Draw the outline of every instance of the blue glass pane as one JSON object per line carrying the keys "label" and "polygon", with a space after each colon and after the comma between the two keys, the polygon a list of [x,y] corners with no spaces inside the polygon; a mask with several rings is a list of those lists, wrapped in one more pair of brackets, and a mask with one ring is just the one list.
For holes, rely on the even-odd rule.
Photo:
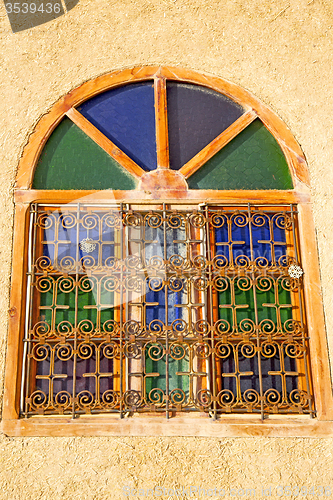
{"label": "blue glass pane", "polygon": [[[179,278],[177,283],[173,282],[175,289],[168,286],[156,291],[150,288],[147,282],[144,300],[145,308],[145,317],[147,328],[153,330],[152,325],[157,324],[156,320],[172,327],[173,332],[177,330],[175,323],[179,319],[181,324],[184,320],[188,325],[190,320],[186,306],[188,302],[188,290],[185,281]],[[149,345],[146,349],[145,369],[146,374],[158,372],[159,376],[146,376],[146,397],[153,402],[154,398],[154,391],[166,391],[166,362],[168,358],[168,386],[169,392],[178,389],[185,392],[187,400],[189,396],[189,375],[179,375],[189,371],[189,358],[187,349],[182,359],[175,359],[171,356],[164,355],[161,360],[155,361],[152,352],[149,356]],[[150,227],[146,224],[144,230],[144,261],[148,265],[151,258],[156,257],[170,259],[173,255],[182,258],[186,257],[186,239],[185,228],[169,228],[165,231],[161,228]],[[176,273],[173,278],[177,279]],[[152,350],[154,344],[151,344]]]}
{"label": "blue glass pane", "polygon": [[[225,221],[222,227],[215,229],[215,235],[216,255],[223,255],[227,260],[230,266],[231,262],[237,263],[237,259],[241,259],[241,255],[251,259],[251,245],[253,253],[253,260],[260,259],[262,263],[264,259],[267,264],[278,263],[280,258],[286,255],[286,235],[279,214],[266,214],[258,213],[253,215],[251,222],[252,242],[252,246],[250,240],[250,225],[248,220],[241,214],[230,218],[224,217]],[[238,261],[240,265],[242,261]]]}
{"label": "blue glass pane", "polygon": [[[147,283],[146,294],[146,319],[147,325],[154,320],[159,320],[166,324],[171,325],[174,320],[184,319],[187,323],[189,319],[186,315],[185,308],[180,306],[187,303],[188,291],[184,282],[179,279],[178,284],[174,283],[175,289],[167,288],[167,298],[164,288],[160,291],[151,290]],[[144,235],[145,242],[144,255],[144,259],[147,266],[151,258],[157,257],[169,259],[173,256],[182,258],[186,258],[186,236],[184,227],[178,228],[169,228],[165,231],[161,228],[154,228],[146,225]],[[167,317],[166,314],[166,297],[167,299]],[[166,237],[166,241],[164,243],[164,237]]]}
{"label": "blue glass pane", "polygon": [[[70,258],[79,261],[85,257],[95,261],[96,265],[107,266],[107,260],[114,256],[115,248],[115,227],[108,227],[107,220],[108,214],[102,214],[99,218],[95,213],[95,216],[83,215],[85,221],[77,226],[71,224],[72,216],[65,212],[63,214],[60,210],[56,210],[48,215],[47,222],[48,226],[45,230],[43,242],[43,255],[50,258],[53,268],[59,266],[63,260]],[[94,240],[95,246],[93,250],[88,253],[76,241],[82,242],[86,238]],[[88,226],[90,217],[91,227]]]}
{"label": "blue glass pane", "polygon": [[167,86],[168,123],[169,137],[170,163],[171,168],[175,169],[179,169],[227,128],[244,113],[244,109],[226,96],[202,86],[170,82]]}
{"label": "blue glass pane", "polygon": [[167,295],[168,315],[166,319],[165,294],[164,290],[158,292],[150,290],[147,285],[145,302],[146,300],[146,321],[148,326],[151,321],[155,320],[159,320],[164,323],[171,325],[172,322],[179,319],[184,319],[188,322],[188,318],[184,314],[184,308],[178,306],[182,304],[186,304],[186,295],[185,291],[179,292],[173,292],[168,289]]}
{"label": "blue glass pane", "polygon": [[[97,393],[96,379],[93,375],[96,369],[96,354],[93,350],[93,354],[87,359],[77,359],[75,385],[77,394],[81,391],[90,391],[95,397]],[[58,377],[53,380],[53,397],[61,391],[67,391],[71,392],[73,385],[73,371],[74,363],[73,358],[62,362],[55,354],[54,367],[54,372],[58,375],[64,374],[63,378]],[[113,388],[114,381],[112,377],[100,377],[99,384],[99,392],[100,398],[104,392]],[[107,359],[101,353],[100,358],[100,371],[103,373],[112,373],[113,367],[113,360]],[[50,357],[42,362],[37,363],[37,375],[46,375],[50,373]],[[39,377],[36,381],[36,388],[43,391],[47,394],[50,392],[49,379],[40,379]],[[83,375],[88,373],[92,374],[91,378]]]}
{"label": "blue glass pane", "polygon": [[155,128],[154,93],[153,83],[140,83],[138,84],[131,84],[105,92],[93,98],[81,105],[78,109],[88,120],[140,166],[148,171],[157,168]]}

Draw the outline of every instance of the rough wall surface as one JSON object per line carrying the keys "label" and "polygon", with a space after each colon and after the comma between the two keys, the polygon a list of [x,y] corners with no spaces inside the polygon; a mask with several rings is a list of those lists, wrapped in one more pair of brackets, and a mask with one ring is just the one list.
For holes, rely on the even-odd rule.
{"label": "rough wall surface", "polygon": [[[12,34],[3,3],[0,8],[1,99],[0,118],[0,196],[1,226],[0,251],[0,375],[2,379],[7,329],[13,213],[12,192],[17,164],[24,145],[40,117],[63,95],[83,82],[114,69],[146,64],[175,65],[217,75],[243,86],[272,108],[287,124],[302,147],[309,164],[319,249],[325,310],[329,345],[333,354],[333,290],[331,248],[333,241],[332,215],[333,175],[329,160],[333,157],[333,143],[330,132],[333,128],[331,97],[333,93],[332,63],[333,6],[330,0],[186,0],[81,0],[68,14],[41,26]],[[143,488],[184,486],[256,488],[256,496],[261,496],[261,487],[272,487],[271,498],[279,498],[275,486],[333,486],[331,439],[289,439],[119,438],[9,438],[1,436],[0,499],[121,499],[123,485]],[[200,498],[194,492],[191,498]]]}

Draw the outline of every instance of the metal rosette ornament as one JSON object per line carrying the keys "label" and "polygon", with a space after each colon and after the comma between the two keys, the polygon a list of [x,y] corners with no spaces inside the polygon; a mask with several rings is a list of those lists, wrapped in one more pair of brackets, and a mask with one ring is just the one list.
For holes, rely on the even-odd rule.
{"label": "metal rosette ornament", "polygon": [[79,244],[81,250],[85,253],[91,253],[95,250],[97,243],[92,239],[87,237],[87,238],[82,239]]}

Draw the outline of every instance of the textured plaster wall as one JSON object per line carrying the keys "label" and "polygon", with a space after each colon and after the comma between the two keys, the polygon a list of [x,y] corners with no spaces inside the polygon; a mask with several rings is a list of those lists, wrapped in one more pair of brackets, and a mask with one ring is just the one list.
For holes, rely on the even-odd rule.
{"label": "textured plaster wall", "polygon": [[[311,178],[329,344],[333,354],[333,293],[331,248],[333,243],[332,160],[333,156],[332,65],[333,5],[330,0],[82,0],[66,15],[39,27],[13,34],[2,2],[0,8],[1,105],[0,110],[0,203],[1,223],[0,252],[0,375],[2,379],[7,327],[13,214],[12,193],[16,169],[22,149],[39,118],[63,95],[83,82],[113,69],[146,64],[177,65],[220,76],[243,86],[276,111],[291,129],[307,157]],[[142,487],[199,485],[206,487],[256,488],[256,497],[261,496],[260,488],[280,485],[333,485],[332,458],[332,439],[291,439],[121,438],[10,438],[2,436],[0,440],[0,499],[122,499],[121,489],[124,484]],[[273,487],[271,498],[276,498]]]}

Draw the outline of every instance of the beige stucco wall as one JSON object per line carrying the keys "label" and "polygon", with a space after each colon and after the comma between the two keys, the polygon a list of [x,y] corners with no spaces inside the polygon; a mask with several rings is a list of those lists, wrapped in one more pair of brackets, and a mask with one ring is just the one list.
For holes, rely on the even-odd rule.
{"label": "beige stucco wall", "polygon": [[[0,8],[1,99],[0,112],[0,209],[1,213],[0,262],[0,378],[3,379],[10,275],[13,211],[12,192],[16,168],[23,146],[38,120],[58,98],[85,81],[114,69],[146,64],[177,65],[217,75],[243,86],[276,111],[291,129],[307,157],[311,177],[314,213],[317,230],[329,345],[333,354],[333,293],[331,248],[333,243],[332,223],[333,207],[332,197],[333,175],[330,161],[333,157],[332,64],[333,6],[330,0],[82,0],[73,10],[53,22],[16,34],[12,33],[2,2]],[[121,499],[123,484],[146,488],[157,486],[167,487],[196,485],[204,487],[255,488],[257,497],[261,495],[261,487],[272,487],[272,498],[276,497],[273,490],[277,485],[333,486],[332,439],[280,439],[254,438],[240,439],[174,438],[11,438],[0,436],[0,499]]]}

